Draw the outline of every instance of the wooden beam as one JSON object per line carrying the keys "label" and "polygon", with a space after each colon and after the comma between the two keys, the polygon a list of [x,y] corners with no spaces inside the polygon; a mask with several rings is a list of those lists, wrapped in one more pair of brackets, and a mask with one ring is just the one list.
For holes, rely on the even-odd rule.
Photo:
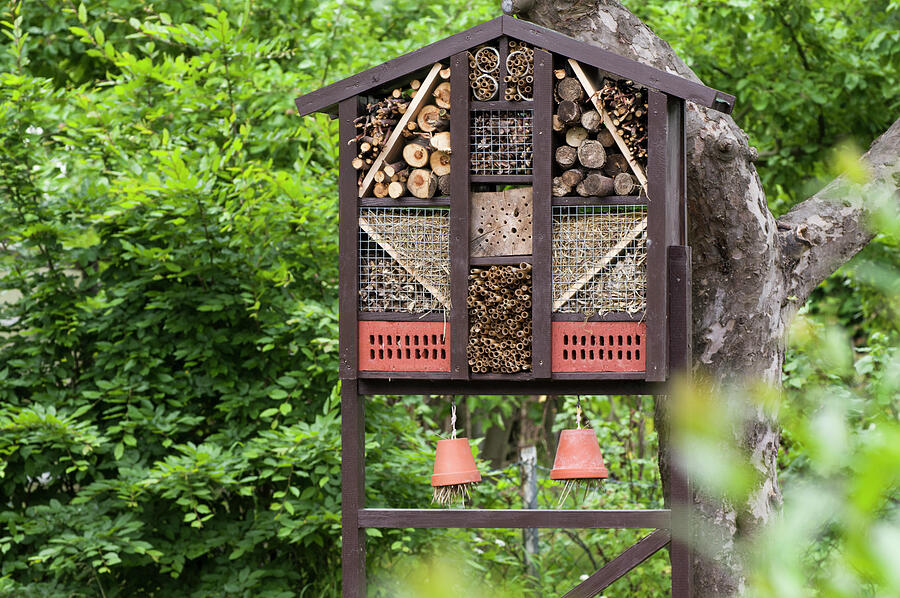
{"label": "wooden beam", "polygon": [[341,283],[339,289],[339,379],[353,379],[357,377],[358,361],[358,324],[356,318],[359,302],[358,286],[359,280],[358,267],[359,236],[357,219],[359,215],[356,190],[357,186],[355,171],[352,167],[352,161],[357,152],[356,132],[354,121],[359,113],[359,99],[354,96],[339,103],[339,186],[339,279]]}
{"label": "wooden beam", "polygon": [[646,86],[719,111],[730,115],[734,107],[735,97],[702,84],[619,55],[596,45],[577,40],[567,36],[524,20],[504,15],[501,18],[503,34],[529,43],[537,47],[552,49],[555,53],[575,59],[582,63],[601,69],[623,79],[629,79]]}
{"label": "wooden beam", "polygon": [[668,530],[658,529],[629,548],[592,575],[586,580],[565,594],[563,598],[591,598],[601,593],[604,589],[642,563],[670,542],[670,534]]}
{"label": "wooden beam", "polygon": [[667,528],[670,524],[670,510],[615,510],[485,509],[363,509],[358,512],[360,527],[385,528],[486,528],[494,529],[521,528],[615,529],[638,529]]}
{"label": "wooden beam", "polygon": [[533,265],[532,314],[533,325],[532,344],[532,370],[536,379],[549,379],[551,375],[551,356],[552,332],[550,304],[552,300],[552,189],[552,130],[551,125],[553,114],[553,57],[548,51],[537,48],[534,52],[533,96],[534,107],[533,122],[533,215],[532,228],[534,261]]}
{"label": "wooden beam", "polygon": [[590,100],[601,116],[604,124],[613,137],[622,154],[626,159],[634,174],[637,178],[640,184],[646,189],[648,181],[645,172],[638,162],[633,157],[630,150],[617,132],[616,128],[611,118],[604,108],[602,103],[599,99],[599,94],[595,87],[577,61],[570,58],[568,61],[585,90]]}
{"label": "wooden beam", "polygon": [[456,380],[467,380],[469,375],[467,352],[469,325],[467,301],[470,251],[470,214],[471,204],[469,131],[470,127],[470,110],[469,65],[467,52],[463,51],[454,55],[451,60],[451,110],[450,133],[451,137],[450,226],[450,299],[450,347],[451,377]]}
{"label": "wooden beam", "polygon": [[366,598],[366,576],[365,531],[360,527],[358,517],[365,505],[365,436],[364,415],[365,401],[358,394],[357,380],[341,380],[341,474],[342,514],[341,518],[342,536],[342,598]]}
{"label": "wooden beam", "polygon": [[402,138],[402,133],[411,119],[415,118],[423,105],[428,102],[434,89],[438,82],[438,74],[442,67],[440,63],[435,63],[432,67],[415,96],[410,103],[406,111],[395,126],[382,151],[373,163],[367,173],[359,190],[359,198],[363,197],[373,182],[375,174],[380,170],[383,164],[395,162],[403,147],[399,142]]}

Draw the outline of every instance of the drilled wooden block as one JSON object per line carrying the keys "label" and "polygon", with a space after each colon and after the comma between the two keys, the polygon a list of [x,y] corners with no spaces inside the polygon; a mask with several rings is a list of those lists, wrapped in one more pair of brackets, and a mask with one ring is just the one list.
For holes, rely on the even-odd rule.
{"label": "drilled wooden block", "polygon": [[470,219],[470,253],[472,257],[480,257],[514,255],[530,255],[532,251],[532,218],[533,212],[532,189],[528,187],[508,190],[501,192],[472,193]]}

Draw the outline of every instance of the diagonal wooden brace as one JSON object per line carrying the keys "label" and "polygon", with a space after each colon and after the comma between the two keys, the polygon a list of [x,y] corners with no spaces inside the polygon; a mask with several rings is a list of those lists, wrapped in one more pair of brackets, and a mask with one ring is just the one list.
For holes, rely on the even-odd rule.
{"label": "diagonal wooden brace", "polygon": [[629,548],[592,575],[586,580],[568,592],[563,598],[591,598],[601,593],[604,589],[639,565],[668,544],[671,538],[669,530],[663,529],[658,529]]}

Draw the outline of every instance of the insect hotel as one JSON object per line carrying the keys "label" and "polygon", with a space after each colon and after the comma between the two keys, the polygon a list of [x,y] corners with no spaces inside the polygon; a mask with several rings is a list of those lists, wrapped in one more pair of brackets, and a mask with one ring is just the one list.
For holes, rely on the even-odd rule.
{"label": "insect hotel", "polygon": [[[664,394],[672,373],[686,368],[690,354],[690,250],[687,244],[685,176],[685,101],[730,114],[734,97],[520,20],[503,16],[296,99],[300,116],[322,111],[339,119],[340,373],[342,382],[343,492],[343,596],[365,596],[365,528],[636,528],[656,530],[570,591],[566,596],[593,596],[660,549],[670,546],[673,597],[687,597],[690,591],[690,557],[686,546],[671,538],[672,510],[583,510],[367,509],[365,505],[364,396],[377,394],[496,395]],[[455,436],[439,443],[432,484],[437,502],[463,500],[480,478],[466,440]],[[578,431],[570,455],[558,454],[552,477],[569,482],[594,482],[607,476],[598,450],[576,447],[597,444],[592,432]],[[691,495],[686,478],[668,463],[667,505],[686,503]]]}

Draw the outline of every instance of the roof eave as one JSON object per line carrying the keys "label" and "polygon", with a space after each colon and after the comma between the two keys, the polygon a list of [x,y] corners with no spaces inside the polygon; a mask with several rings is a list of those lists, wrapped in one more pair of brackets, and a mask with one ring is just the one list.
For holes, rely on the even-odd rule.
{"label": "roof eave", "polygon": [[336,117],[337,104],[344,99],[367,92],[392,80],[448,58],[456,53],[505,35],[557,52],[578,61],[682,99],[729,114],[733,111],[735,97],[731,95],[625,57],[526,21],[503,15],[464,31],[299,97],[295,101],[298,113],[303,116],[316,112],[324,112]]}
{"label": "roof eave", "polygon": [[396,78],[441,61],[456,53],[496,38],[502,35],[503,16],[501,16],[393,59],[357,74],[299,97],[294,102],[301,117],[316,112],[325,112],[336,116],[337,104],[342,100],[360,94],[387,83]]}

